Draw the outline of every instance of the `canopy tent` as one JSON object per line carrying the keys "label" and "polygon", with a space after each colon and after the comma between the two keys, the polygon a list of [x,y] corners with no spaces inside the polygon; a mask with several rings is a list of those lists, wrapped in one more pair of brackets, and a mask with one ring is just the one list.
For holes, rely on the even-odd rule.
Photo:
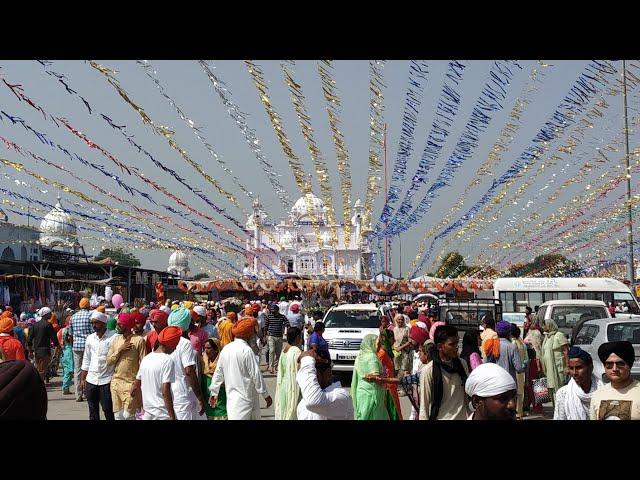
{"label": "canopy tent", "polygon": [[388,275],[383,272],[380,272],[368,281],[373,282],[379,282],[386,283],[398,281],[399,279],[394,278]]}

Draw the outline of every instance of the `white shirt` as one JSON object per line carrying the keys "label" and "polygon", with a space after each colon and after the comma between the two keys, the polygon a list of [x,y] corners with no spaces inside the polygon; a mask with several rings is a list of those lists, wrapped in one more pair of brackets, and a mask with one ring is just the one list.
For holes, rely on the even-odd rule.
{"label": "white shirt", "polygon": [[346,389],[342,388],[340,382],[336,382],[322,390],[318,381],[315,366],[315,359],[311,357],[303,357],[300,362],[300,368],[297,374],[297,381],[301,390],[302,398],[299,403],[297,409],[297,416],[298,420],[354,420],[354,415],[352,397]]}
{"label": "white shirt", "polygon": [[144,357],[142,361],[136,378],[141,381],[141,389],[144,412],[156,419],[170,419],[169,415],[165,405],[164,398],[162,394],[162,385],[165,383],[173,383],[175,380],[175,364],[171,356],[165,353],[151,352]]}
{"label": "white shirt", "polygon": [[93,385],[104,385],[110,383],[114,372],[115,365],[108,366],[106,359],[111,343],[115,336],[115,332],[107,330],[100,339],[95,332],[87,336],[85,346],[81,369],[88,372],[86,379],[87,382]]}
{"label": "white shirt", "polygon": [[185,368],[189,366],[195,366],[197,360],[196,353],[193,348],[190,341],[181,336],[177,346],[170,356],[174,362],[175,370],[175,380],[172,384],[172,390],[175,413],[179,411],[191,410],[197,407],[197,398],[193,390],[187,380],[185,373]]}
{"label": "white shirt", "polygon": [[285,316],[288,314],[289,304],[287,301],[282,301],[278,304],[279,306],[279,313]]}
{"label": "white shirt", "polygon": [[265,398],[269,396],[261,373],[256,355],[244,339],[238,338],[224,347],[220,354],[217,367],[212,379],[210,390],[211,396],[217,396],[222,383],[224,383],[227,397],[227,412],[229,420],[260,420],[260,394]]}

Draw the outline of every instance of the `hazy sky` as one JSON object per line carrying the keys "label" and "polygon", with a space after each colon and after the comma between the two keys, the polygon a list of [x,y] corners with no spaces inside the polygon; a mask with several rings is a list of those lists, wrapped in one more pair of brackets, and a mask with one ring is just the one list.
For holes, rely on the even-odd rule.
{"label": "hazy sky", "polygon": [[[131,146],[121,134],[107,125],[99,113],[109,116],[116,125],[125,125],[134,140],[165,165],[175,170],[193,186],[243,224],[247,218],[216,191],[209,183],[158,135],[153,132],[107,82],[106,78],[84,61],[55,61],[47,69],[65,75],[68,85],[87,100],[93,109],[92,115],[78,97],[71,94],[36,61],[2,61],[0,74],[9,84],[22,84],[26,95],[52,115],[68,119],[69,123],[125,164],[139,168],[149,178],[162,185],[189,204],[242,234],[209,206]],[[198,128],[248,190],[258,195],[272,220],[281,220],[286,214],[260,166],[197,61],[153,61],[157,76],[168,94]],[[575,174],[588,157],[596,155],[594,147],[610,141],[622,128],[622,97],[605,97],[609,106],[566,165],[557,165],[538,177],[517,205],[504,206],[497,222],[470,243],[451,242],[449,250],[459,249],[470,263],[491,242],[501,237],[504,223],[527,212],[526,208],[540,209],[543,217],[586,188],[583,183],[565,188],[555,203],[548,203],[540,191],[552,179],[558,184]],[[175,141],[221,185],[234,194],[245,210],[251,210],[251,202],[216,162],[156,88],[143,69],[133,61],[96,61],[119,72],[117,78],[132,100],[158,125],[167,126],[175,132]],[[353,188],[352,201],[365,198],[369,143],[369,70],[367,61],[335,61],[334,68],[335,87],[342,104],[340,121],[349,156]],[[457,172],[452,186],[440,189],[427,216],[402,235],[402,271],[405,276],[424,232],[439,221],[477,174],[478,166],[486,159],[536,61],[519,61],[522,70],[516,70],[501,111],[491,113],[494,117],[473,154]],[[273,166],[293,202],[301,195],[244,61],[214,61],[210,62],[261,143],[263,154]],[[532,139],[553,113],[588,62],[546,60],[545,78],[531,103],[520,117],[522,126],[493,171],[500,176],[531,143]],[[181,235],[176,223],[197,231],[200,242],[210,240],[212,235],[190,223],[185,217],[171,214],[139,196],[133,197],[112,180],[44,144],[20,125],[14,125],[3,115],[0,130],[1,136],[144,208],[174,218],[155,233],[161,238],[178,239]],[[0,110],[20,118],[61,146],[119,176],[124,182],[183,212],[182,208],[135,177],[123,172],[111,161],[19,99],[4,83],[0,83]],[[342,215],[336,156],[315,61],[298,61],[292,69],[302,88],[316,141],[329,167],[337,219]],[[446,144],[416,198],[414,206],[440,172],[456,144],[487,79],[493,61],[469,61],[460,88],[461,106]],[[387,61],[383,71],[389,178],[397,155],[409,73],[409,61]],[[311,174],[313,167],[292,106],[279,61],[258,61],[269,87],[272,105],[282,118],[284,129],[306,172]],[[409,160],[402,198],[415,171],[429,132],[444,79],[447,61],[429,61],[425,92],[414,137],[414,148]],[[21,163],[45,177],[56,180],[112,206],[122,209],[122,205],[62,172],[2,147],[0,157]],[[35,178],[0,164],[0,173],[10,175],[10,179],[0,176],[0,187],[55,204],[55,189],[39,183]],[[144,266],[165,270],[170,250],[134,250]],[[455,221],[486,192],[492,178],[480,178],[481,182],[472,189]],[[104,246],[117,244],[115,239],[100,240],[80,238],[88,254],[96,254]],[[372,218],[375,227],[384,202],[383,189],[375,201]],[[393,242],[392,273],[400,273],[398,239]],[[638,116],[638,92],[629,94],[630,117]],[[191,256],[190,263],[194,274],[208,269],[207,263]],[[75,196],[62,192],[64,206],[77,210]],[[623,154],[610,155],[608,168],[619,168]],[[12,223],[27,223],[26,218],[7,212]],[[606,198],[612,200],[625,191],[622,184]],[[15,184],[14,177],[49,194]],[[632,127],[630,149],[637,147],[638,136]],[[624,231],[611,236],[611,245],[626,236]],[[240,260],[215,252],[241,268]],[[528,260],[540,252],[532,250],[521,258]],[[319,185],[314,181],[314,194],[320,195]],[[437,242],[433,257],[439,252],[442,241]],[[597,218],[598,207],[589,212]],[[206,222],[194,215],[189,216],[199,222]],[[426,271],[434,266],[429,260]]]}

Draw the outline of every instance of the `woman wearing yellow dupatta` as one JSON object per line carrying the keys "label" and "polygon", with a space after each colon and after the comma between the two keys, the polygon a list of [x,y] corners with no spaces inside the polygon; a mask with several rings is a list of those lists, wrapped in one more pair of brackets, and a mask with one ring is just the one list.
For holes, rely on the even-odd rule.
{"label": "woman wearing yellow dupatta", "polygon": [[302,332],[300,328],[296,327],[289,327],[287,331],[287,344],[284,348],[279,358],[274,408],[275,412],[275,420],[296,420],[297,416],[296,412],[300,397],[300,390],[296,378],[298,367],[298,359],[302,352],[297,346],[301,344],[302,338]]}
{"label": "woman wearing yellow dupatta", "polygon": [[368,334],[363,338],[358,356],[355,361],[351,388],[354,411],[354,419],[359,420],[389,420],[389,415],[386,408],[385,401],[385,388],[367,379],[371,376],[378,376],[382,373],[383,369],[382,365],[376,354],[377,348],[377,336],[373,334]]}
{"label": "woman wearing yellow dupatta", "polygon": [[[209,397],[210,387],[213,375],[216,369],[221,349],[221,345],[219,339],[211,338],[205,341],[202,357],[202,372],[201,387],[206,399]],[[226,399],[226,395],[224,383],[220,389],[217,399],[216,407],[212,409],[206,401],[205,404],[205,413],[209,420],[227,420]]]}

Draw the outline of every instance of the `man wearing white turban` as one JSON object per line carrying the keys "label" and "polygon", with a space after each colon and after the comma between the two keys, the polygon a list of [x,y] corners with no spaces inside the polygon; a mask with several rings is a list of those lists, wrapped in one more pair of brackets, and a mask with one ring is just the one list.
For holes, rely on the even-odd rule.
{"label": "man wearing white turban", "polygon": [[516,412],[516,404],[517,384],[507,370],[494,363],[484,363],[473,370],[467,379],[465,386],[465,390],[471,401],[474,412],[468,419],[473,420],[510,420],[515,418]]}

